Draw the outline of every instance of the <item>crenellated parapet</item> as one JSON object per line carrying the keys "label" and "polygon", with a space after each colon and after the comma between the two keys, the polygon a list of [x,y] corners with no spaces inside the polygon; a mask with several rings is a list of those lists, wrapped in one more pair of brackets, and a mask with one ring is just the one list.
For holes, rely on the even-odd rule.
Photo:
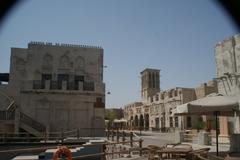
{"label": "crenellated parapet", "polygon": [[46,42],[41,42],[33,41],[29,43],[28,42],[28,47],[35,46],[50,46],[63,47],[78,48],[83,48],[98,49],[104,49],[100,46],[98,46],[84,45],[72,44],[58,43],[52,44],[54,43]]}

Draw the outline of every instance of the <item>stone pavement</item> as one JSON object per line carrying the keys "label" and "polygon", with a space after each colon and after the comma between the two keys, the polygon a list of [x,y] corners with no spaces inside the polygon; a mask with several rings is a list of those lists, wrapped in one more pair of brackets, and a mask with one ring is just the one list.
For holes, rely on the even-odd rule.
{"label": "stone pavement", "polygon": [[[146,131],[142,131],[141,135],[139,135],[139,131],[138,131],[134,133],[136,133],[144,140],[143,143],[143,147],[145,147],[151,144],[154,145],[162,146],[168,143],[174,143],[175,139],[174,138],[174,133],[164,133],[156,132]],[[210,152],[216,152],[216,146],[215,144],[211,145],[201,145],[193,143],[186,143],[184,144],[188,144],[192,145],[193,149],[206,148],[206,147],[210,148]],[[230,145],[223,144],[219,144],[219,152],[224,152],[229,151],[230,147]]]}
{"label": "stone pavement", "polygon": [[[170,143],[174,143],[175,139],[175,133],[165,133],[146,131],[141,131],[141,135],[139,131],[135,131],[136,134],[143,139],[143,147],[146,147],[151,144],[152,145],[163,146],[166,144]],[[194,143],[182,143],[184,144],[188,144],[192,145],[193,149],[207,148],[211,148],[209,152],[213,155],[215,155],[216,151],[216,146],[215,144],[211,145],[201,145]],[[226,154],[229,150],[230,146],[225,144],[219,144],[219,153],[225,156]],[[136,155],[129,158],[120,158],[116,160],[144,160],[148,158],[146,157],[140,157]]]}

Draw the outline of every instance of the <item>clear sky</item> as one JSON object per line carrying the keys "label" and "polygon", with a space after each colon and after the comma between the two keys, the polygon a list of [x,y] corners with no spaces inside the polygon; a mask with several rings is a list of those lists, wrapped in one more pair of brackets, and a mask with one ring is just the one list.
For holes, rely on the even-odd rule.
{"label": "clear sky", "polygon": [[50,0],[27,0],[17,5],[1,26],[0,31],[0,72],[9,72],[10,47],[27,47],[27,43],[31,41],[35,41],[98,45],[104,47],[104,65],[108,66],[104,70],[104,81],[106,84],[106,90],[112,93],[106,96],[106,103],[107,107],[120,107],[125,104],[140,100],[140,72],[145,68],[152,68],[161,69],[160,87],[163,90],[178,86],[179,87],[195,87],[215,77],[215,70],[214,47],[216,43],[238,32],[232,22],[218,6],[210,0],[71,0]]}

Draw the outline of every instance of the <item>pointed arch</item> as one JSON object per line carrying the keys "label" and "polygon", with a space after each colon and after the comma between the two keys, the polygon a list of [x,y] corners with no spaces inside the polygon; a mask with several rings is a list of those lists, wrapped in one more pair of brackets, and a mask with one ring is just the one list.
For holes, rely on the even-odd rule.
{"label": "pointed arch", "polygon": [[62,68],[69,68],[71,64],[70,63],[70,58],[66,55],[64,55],[60,57],[59,66]]}
{"label": "pointed arch", "polygon": [[52,71],[53,65],[53,57],[48,53],[47,53],[43,56],[42,63],[42,68],[43,70]]}
{"label": "pointed arch", "polygon": [[85,65],[85,61],[83,57],[79,56],[78,56],[75,61],[75,68],[79,70],[84,70]]}

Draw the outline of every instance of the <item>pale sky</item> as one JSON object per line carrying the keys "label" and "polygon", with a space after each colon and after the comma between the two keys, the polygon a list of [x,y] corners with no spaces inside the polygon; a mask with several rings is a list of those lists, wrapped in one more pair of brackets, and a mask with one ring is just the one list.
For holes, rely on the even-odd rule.
{"label": "pale sky", "polygon": [[216,43],[224,39],[237,33],[236,28],[218,5],[211,0],[101,0],[46,0],[36,1],[26,0],[17,5],[7,17],[0,29],[0,72],[9,72],[10,47],[27,47],[27,43],[31,41],[39,41],[57,43],[82,44],[102,46],[104,49],[104,65],[108,67],[104,69],[104,81],[106,84],[106,91],[111,91],[110,95],[106,94],[106,107],[120,107],[126,104],[136,101],[140,101],[140,72],[145,68],[152,68],[161,69],[160,86],[162,91],[174,87],[195,87],[214,78],[216,74],[214,54],[214,47]]}

